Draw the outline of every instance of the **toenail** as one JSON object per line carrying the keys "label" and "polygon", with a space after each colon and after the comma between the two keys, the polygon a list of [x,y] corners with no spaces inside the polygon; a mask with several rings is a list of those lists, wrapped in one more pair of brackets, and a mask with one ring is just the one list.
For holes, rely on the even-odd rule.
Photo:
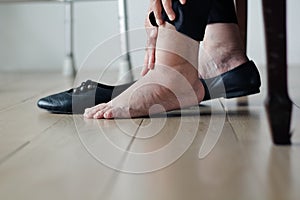
{"label": "toenail", "polygon": [[106,119],[108,117],[108,113],[105,113],[104,116]]}

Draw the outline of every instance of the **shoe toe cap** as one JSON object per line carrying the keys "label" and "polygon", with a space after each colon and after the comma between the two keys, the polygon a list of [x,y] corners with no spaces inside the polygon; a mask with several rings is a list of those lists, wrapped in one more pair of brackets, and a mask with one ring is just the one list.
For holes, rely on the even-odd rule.
{"label": "shoe toe cap", "polygon": [[70,112],[72,109],[72,97],[65,92],[61,92],[63,93],[60,93],[52,95],[42,98],[38,100],[37,105],[40,108],[45,109],[51,112]]}
{"label": "shoe toe cap", "polygon": [[49,102],[49,98],[45,97],[46,98],[42,98],[38,100],[37,105],[38,107],[43,109],[47,109],[52,107],[52,104],[50,100]]}

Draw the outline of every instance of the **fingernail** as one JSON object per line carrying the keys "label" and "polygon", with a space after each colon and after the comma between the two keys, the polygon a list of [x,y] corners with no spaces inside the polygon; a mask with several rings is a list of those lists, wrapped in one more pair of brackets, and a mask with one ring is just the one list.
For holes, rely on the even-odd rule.
{"label": "fingernail", "polygon": [[175,15],[170,15],[169,18],[171,21],[175,20]]}
{"label": "fingernail", "polygon": [[162,20],[157,19],[156,22],[158,25],[162,25]]}

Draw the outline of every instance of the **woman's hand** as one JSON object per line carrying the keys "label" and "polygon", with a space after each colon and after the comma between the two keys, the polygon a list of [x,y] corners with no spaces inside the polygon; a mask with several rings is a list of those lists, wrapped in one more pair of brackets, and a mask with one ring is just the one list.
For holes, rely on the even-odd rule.
{"label": "woman's hand", "polygon": [[[172,8],[172,0],[150,0],[150,6],[152,7],[152,11],[153,11],[155,16],[156,22],[158,25],[162,25],[164,22],[162,18],[162,9],[163,7],[169,19],[172,21],[176,18],[175,13]],[[187,0],[179,0],[179,2],[183,5],[185,4]]]}
{"label": "woman's hand", "polygon": [[[150,70],[154,69],[155,62],[156,44],[157,39],[158,35],[158,27],[154,26],[150,23],[149,17],[149,13],[153,12],[156,20],[157,25],[162,25],[164,22],[162,18],[162,7],[163,7],[170,20],[174,20],[176,16],[172,8],[172,0],[150,0],[150,5],[148,14],[146,17],[145,22],[145,26],[147,34],[147,38],[146,51],[144,62],[144,67],[141,73],[142,76],[146,75],[149,71]],[[186,3],[186,0],[179,0],[182,5]]]}
{"label": "woman's hand", "polygon": [[145,22],[145,28],[147,33],[147,37],[146,52],[144,62],[144,67],[141,73],[142,76],[146,75],[149,71],[149,70],[154,69],[155,60],[156,44],[158,33],[158,27],[154,26],[150,23],[149,17],[147,15]]}

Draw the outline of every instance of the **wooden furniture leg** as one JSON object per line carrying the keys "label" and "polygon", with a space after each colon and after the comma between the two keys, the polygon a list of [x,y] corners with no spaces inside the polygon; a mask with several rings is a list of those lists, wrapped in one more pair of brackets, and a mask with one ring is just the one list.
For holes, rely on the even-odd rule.
{"label": "wooden furniture leg", "polygon": [[265,27],[267,58],[267,71],[268,93],[265,105],[268,117],[274,144],[285,145],[291,144],[290,123],[291,120],[292,104],[288,94],[287,81],[287,69],[286,36],[286,0],[262,0],[263,4],[263,10]]}
{"label": "wooden furniture leg", "polygon": [[[248,0],[235,0],[236,11],[237,15],[239,28],[244,45],[245,51],[246,53],[247,45],[247,18],[248,14],[247,7]],[[248,104],[248,97],[241,97],[237,99],[237,104],[240,106],[247,106]]]}
{"label": "wooden furniture leg", "polygon": [[236,10],[238,21],[238,23],[239,27],[243,42],[244,42],[245,51],[246,51],[247,43],[247,14],[248,16],[247,7],[247,0],[236,0],[235,2]]}

